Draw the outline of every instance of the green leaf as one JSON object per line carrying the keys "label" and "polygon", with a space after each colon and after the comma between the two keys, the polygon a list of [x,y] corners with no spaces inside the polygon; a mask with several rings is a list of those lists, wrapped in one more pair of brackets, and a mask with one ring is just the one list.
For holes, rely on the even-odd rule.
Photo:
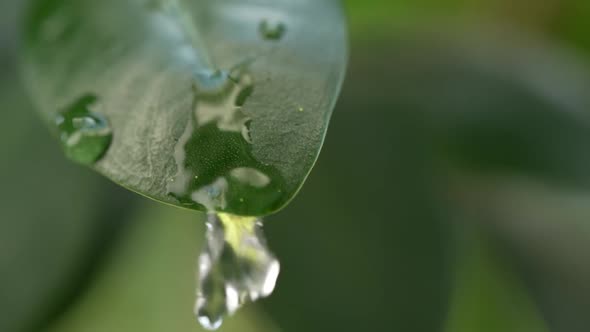
{"label": "green leaf", "polygon": [[291,200],[303,183],[317,158],[343,77],[347,54],[345,24],[338,0],[224,1],[142,0],[36,0],[30,10],[26,26],[24,54],[25,78],[41,114],[61,141],[67,156],[86,164],[125,187],[159,201],[198,210],[214,210],[243,215],[264,215],[277,211]]}

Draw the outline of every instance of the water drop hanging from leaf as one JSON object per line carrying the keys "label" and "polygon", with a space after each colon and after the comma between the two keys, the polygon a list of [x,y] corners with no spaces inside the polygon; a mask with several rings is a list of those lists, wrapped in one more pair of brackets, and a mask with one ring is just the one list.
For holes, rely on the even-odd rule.
{"label": "water drop hanging from leaf", "polygon": [[[60,139],[69,157],[89,166],[124,187],[161,202],[219,215],[210,222],[208,245],[201,256],[200,287],[197,308],[198,319],[205,327],[218,328],[224,314],[233,312],[245,302],[269,295],[279,270],[278,262],[266,247],[257,218],[280,210],[296,195],[317,159],[344,75],[347,55],[345,25],[339,0],[200,0],[34,0],[26,23],[24,49],[24,70],[26,82],[43,118],[54,127],[57,123]],[[98,100],[101,109],[93,109]]]}

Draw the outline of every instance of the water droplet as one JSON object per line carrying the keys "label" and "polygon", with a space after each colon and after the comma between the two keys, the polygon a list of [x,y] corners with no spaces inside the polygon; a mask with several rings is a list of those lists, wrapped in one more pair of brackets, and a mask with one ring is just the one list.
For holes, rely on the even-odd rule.
{"label": "water droplet", "polygon": [[224,316],[233,314],[244,304],[270,295],[274,290],[280,270],[280,264],[273,254],[268,250],[262,230],[262,224],[259,219],[252,217],[242,217],[226,214],[210,214],[207,224],[206,242],[198,261],[199,279],[195,313],[202,326],[208,329],[219,329]]}
{"label": "water droplet", "polygon": [[266,40],[277,41],[282,39],[287,30],[286,25],[281,22],[274,21],[262,20],[259,26],[259,31],[262,37]]}
{"label": "water droplet", "polygon": [[215,122],[219,130],[224,131],[241,133],[245,124],[251,119],[241,110],[243,106],[253,90],[252,80],[250,76],[245,74],[240,75],[236,78],[226,71],[214,70],[216,71],[202,71],[198,73],[195,88],[195,116],[199,127],[203,127],[210,123]]}
{"label": "water droplet", "polygon": [[298,110],[300,112],[304,112],[304,108],[303,107],[299,107]]}
{"label": "water droplet", "polygon": [[168,194],[181,204],[207,212],[226,212],[238,215],[263,215],[277,208],[286,195],[277,192],[277,187],[287,186],[285,180],[280,172],[273,166],[261,163],[253,154],[252,128],[254,123],[251,117],[251,110],[247,108],[249,99],[255,94],[255,82],[243,63],[226,70],[201,70],[193,75],[193,101],[187,118],[182,120],[186,127],[175,147],[176,173],[172,174],[177,180],[173,183],[167,183]]}
{"label": "water droplet", "polygon": [[75,161],[86,165],[90,165],[102,158],[110,146],[112,139],[112,131],[107,120],[103,115],[96,111],[97,107],[97,97],[92,95],[85,95],[72,104],[63,111],[57,114],[55,122],[58,129],[63,149],[67,157]]}

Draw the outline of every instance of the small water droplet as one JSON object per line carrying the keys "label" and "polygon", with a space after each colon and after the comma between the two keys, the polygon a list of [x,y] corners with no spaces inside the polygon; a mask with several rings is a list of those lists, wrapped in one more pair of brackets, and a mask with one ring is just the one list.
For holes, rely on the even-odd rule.
{"label": "small water droplet", "polygon": [[303,107],[299,107],[298,110],[300,112],[304,112],[304,108]]}
{"label": "small water droplet", "polygon": [[262,20],[259,26],[259,31],[262,37],[266,40],[277,41],[282,39],[287,29],[285,24],[281,22],[276,21]]}
{"label": "small water droplet", "polygon": [[207,224],[206,242],[198,261],[199,279],[195,313],[201,325],[208,329],[219,329],[224,316],[233,314],[244,304],[270,295],[274,290],[280,270],[279,262],[272,253],[268,250],[262,230],[262,224],[259,219],[251,217],[242,217],[222,213],[218,214],[210,214]]}
{"label": "small water droplet", "polygon": [[63,111],[56,115],[55,122],[59,132],[63,149],[67,157],[75,161],[86,165],[90,165],[102,158],[110,146],[112,139],[112,131],[107,120],[103,115],[96,111],[98,107],[97,102],[97,97],[93,95],[85,95],[72,104]]}

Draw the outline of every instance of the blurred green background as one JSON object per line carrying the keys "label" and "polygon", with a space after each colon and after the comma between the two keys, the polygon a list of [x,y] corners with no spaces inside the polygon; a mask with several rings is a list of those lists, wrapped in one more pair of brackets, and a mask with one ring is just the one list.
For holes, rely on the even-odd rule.
{"label": "blurred green background", "polygon": [[[590,327],[590,192],[590,155],[586,150],[590,137],[590,2],[583,0],[398,0],[347,0],[351,45],[350,68],[320,160],[298,197],[283,212],[268,218],[266,230],[270,245],[281,260],[282,272],[273,296],[243,310],[225,324],[220,331],[332,331],[503,332],[588,331]],[[0,332],[201,331],[192,315],[195,261],[204,231],[203,216],[145,200],[66,160],[37,117],[18,77],[18,21],[26,1],[0,0],[0,106],[4,116],[0,128]]]}

